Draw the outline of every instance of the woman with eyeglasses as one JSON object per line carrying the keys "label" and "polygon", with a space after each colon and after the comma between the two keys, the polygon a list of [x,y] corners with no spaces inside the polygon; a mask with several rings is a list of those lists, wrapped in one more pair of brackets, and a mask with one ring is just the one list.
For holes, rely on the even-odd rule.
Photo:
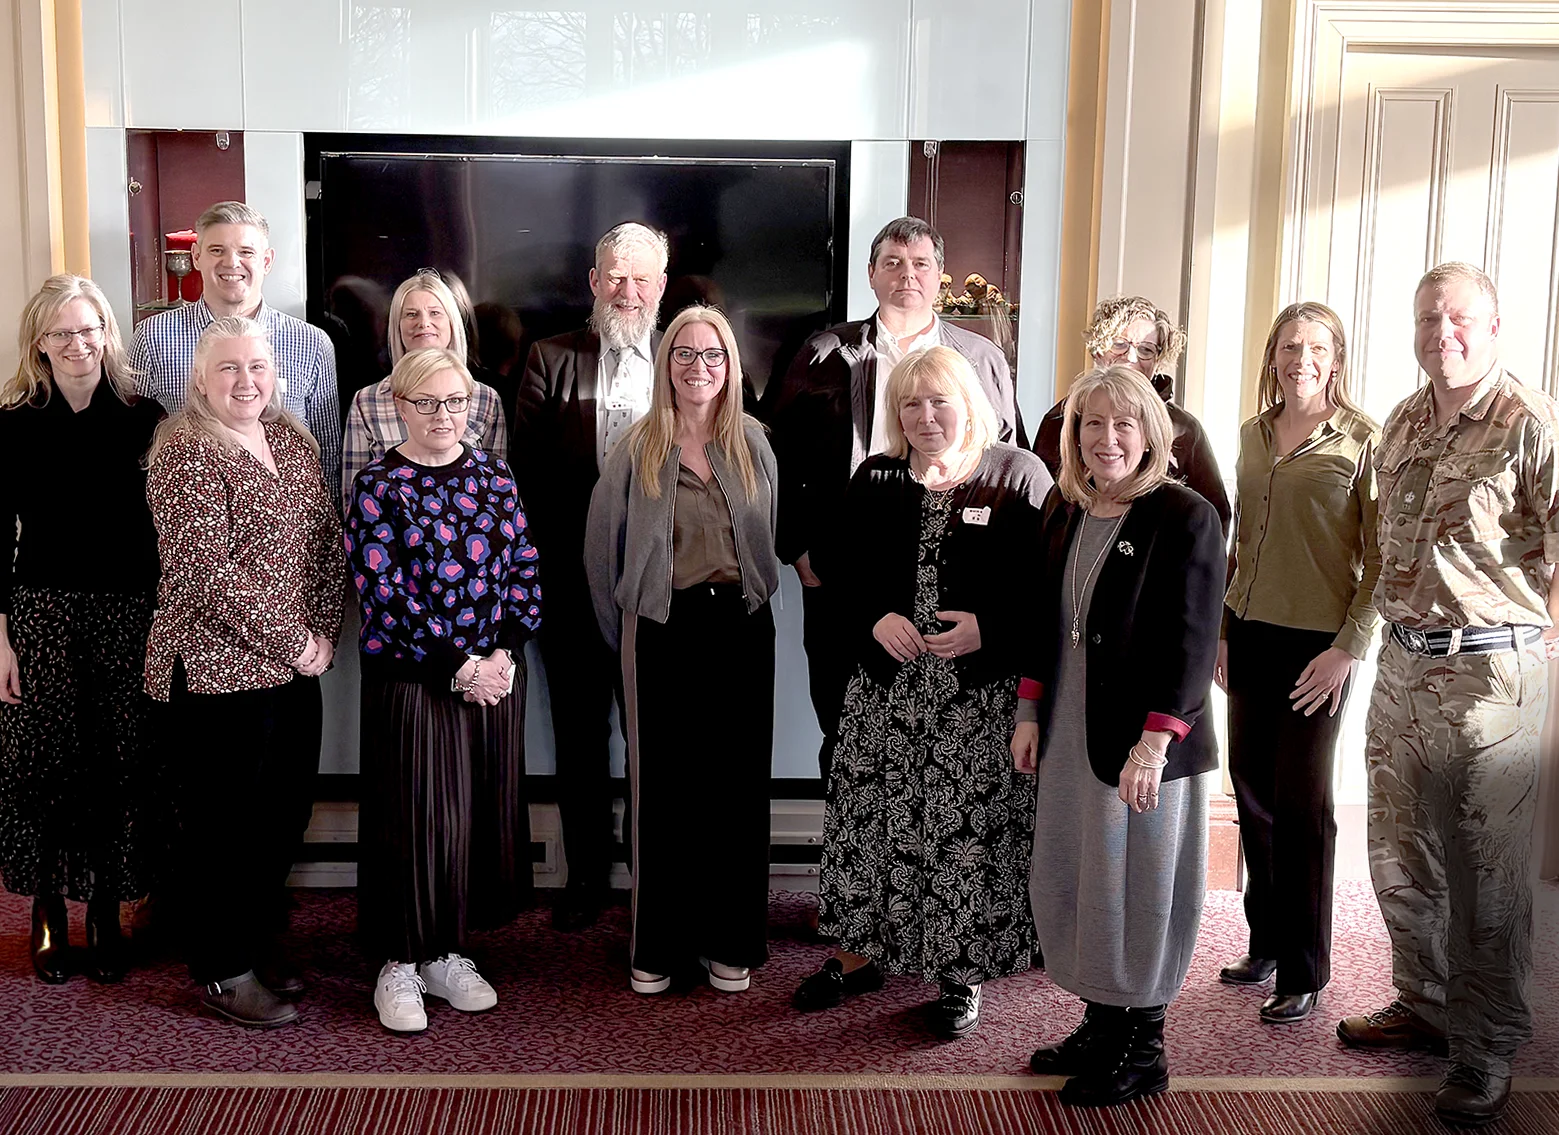
{"label": "woman with eyeglasses", "polygon": [[621,655],[628,717],[633,883],[630,976],[634,991],[653,995],[669,989],[672,976],[699,966],[717,991],[747,990],[752,969],[767,960],[769,812],[774,683],[774,624],[768,601],[779,585],[779,564],[774,550],[776,466],[762,426],[742,411],[739,355],[731,325],[717,310],[695,304],[673,318],[656,354],[650,410],[612,451],[591,498],[585,544],[586,571],[603,636]]}
{"label": "woman with eyeglasses", "polygon": [[[1173,431],[1170,456],[1170,475],[1206,499],[1217,512],[1225,542],[1228,538],[1233,512],[1209,438],[1199,420],[1174,402],[1174,370],[1186,343],[1186,335],[1166,313],[1142,296],[1118,296],[1099,301],[1085,333],[1085,344],[1095,368],[1121,364],[1133,367],[1150,382],[1167,407]],[[1055,477],[1059,478],[1062,466],[1061,443],[1066,398],[1062,398],[1042,420],[1033,447]]]}
{"label": "woman with eyeglasses", "polygon": [[38,978],[53,985],[68,980],[66,898],[86,902],[87,975],[100,982],[118,981],[125,970],[119,903],[145,895],[165,832],[159,805],[164,797],[150,730],[151,701],[141,689],[141,671],[158,578],[156,542],[141,463],[163,411],[158,402],[135,395],[124,348],[110,305],[95,283],[79,276],[58,275],[50,277],[22,310],[19,367],[0,392],[0,875],[10,892],[34,896],[30,955]]}
{"label": "woman with eyeglasses", "polygon": [[361,767],[364,790],[360,813],[359,920],[370,956],[385,959],[374,987],[374,1003],[382,1025],[397,1033],[426,1029],[425,992],[466,1013],[494,1007],[498,996],[467,955],[469,930],[505,925],[530,900],[532,866],[524,775],[525,643],[541,624],[538,562],[512,475],[505,461],[465,443],[475,383],[457,352],[436,347],[402,356],[388,380],[406,438],[360,472],[352,486],[345,544],[361,603]]}
{"label": "woman with eyeglasses", "polygon": [[[409,352],[435,347],[455,352],[471,375],[467,331],[457,298],[435,269],[423,268],[400,284],[391,299],[387,334],[392,367]],[[348,509],[356,475],[371,462],[382,457],[407,436],[388,377],[357,392],[348,411],[343,435],[342,496]],[[507,458],[508,428],[500,395],[492,386],[473,380],[469,410],[465,417],[463,441],[496,458]]]}

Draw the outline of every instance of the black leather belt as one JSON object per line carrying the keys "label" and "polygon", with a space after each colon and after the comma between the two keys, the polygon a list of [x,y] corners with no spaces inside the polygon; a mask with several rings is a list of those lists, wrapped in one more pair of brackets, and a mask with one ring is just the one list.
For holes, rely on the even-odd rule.
{"label": "black leather belt", "polygon": [[1518,648],[1539,641],[1542,636],[1542,628],[1534,626],[1513,626],[1450,628],[1427,630],[1390,623],[1390,635],[1398,644],[1411,653],[1422,656],[1443,657],[1458,654],[1483,654]]}

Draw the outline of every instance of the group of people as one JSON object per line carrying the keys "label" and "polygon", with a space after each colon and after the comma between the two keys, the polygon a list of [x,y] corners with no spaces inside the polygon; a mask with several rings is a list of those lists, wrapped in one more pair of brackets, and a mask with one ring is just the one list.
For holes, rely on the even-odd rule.
{"label": "group of people", "polygon": [[[1431,381],[1378,426],[1353,402],[1343,322],[1322,303],[1292,304],[1272,322],[1254,417],[1242,427],[1233,507],[1203,428],[1172,399],[1184,334],[1140,296],[1102,301],[1084,337],[1093,363],[1028,439],[1002,352],[934,315],[943,240],[916,217],[890,221],[870,246],[874,316],[813,335],[748,414],[737,334],[719,309],[692,304],[658,330],[669,252],[665,236],[636,222],[615,226],[597,244],[588,327],[534,344],[512,399],[481,380],[457,295],[427,268],[396,289],[388,317],[391,371],[341,406],[329,338],[260,298],[274,255],[260,214],[225,201],[197,224],[202,300],[143,320],[127,351],[103,294],[85,278],[53,276],[23,312],[19,373],[0,393],[5,545],[0,594],[0,869],[9,890],[34,896],[32,962],[43,981],[68,979],[65,899],[87,902],[88,974],[110,982],[125,972],[119,903],[157,890],[187,922],[187,960],[205,1006],[249,1026],[288,1024],[304,982],[280,949],[286,872],[309,816],[321,734],[320,675],[332,665],[349,590],[360,626],[362,754],[359,914],[380,1022],[395,1032],[427,1027],[426,995],[478,1012],[498,999],[467,954],[469,931],[510,921],[531,887],[523,744],[526,642],[538,636],[552,703],[568,886],[553,915],[560,929],[589,925],[606,900],[613,836],[606,754],[614,699],[628,740],[632,989],[659,995],[682,973],[738,993],[765,959],[774,661],[773,598],[786,562],[804,584],[804,635],[827,794],[818,931],[836,950],[794,993],[798,1009],[824,1010],[906,973],[938,984],[927,1024],[952,1039],[978,1027],[983,983],[1038,965],[1084,1004],[1080,1025],[1032,1057],[1034,1071],[1068,1077],[1061,1098],[1084,1107],[1119,1103],[1166,1088],[1165,1012],[1187,975],[1204,899],[1210,784],[1219,760],[1206,698],[1214,680],[1229,694],[1229,756],[1248,871],[1249,952],[1220,973],[1232,985],[1276,984],[1259,1013],[1271,1025],[1308,1018],[1330,977],[1333,770],[1340,709],[1383,616],[1387,625],[1368,722],[1371,866],[1392,941],[1397,1002],[1337,1026],[1346,1045],[1441,1050],[1452,1062],[1436,1103],[1445,1119],[1473,1124],[1500,1114],[1514,1052],[1530,1033],[1530,834],[1547,660],[1559,652],[1559,484],[1553,403],[1498,367],[1498,296],[1482,271],[1455,263],[1428,272],[1414,296],[1417,360]],[[113,559],[82,555],[84,523]]]}

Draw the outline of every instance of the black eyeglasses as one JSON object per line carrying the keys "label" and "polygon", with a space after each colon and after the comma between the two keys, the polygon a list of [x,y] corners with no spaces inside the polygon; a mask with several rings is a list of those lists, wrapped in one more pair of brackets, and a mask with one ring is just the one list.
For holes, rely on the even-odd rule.
{"label": "black eyeglasses", "polygon": [[680,365],[689,366],[698,358],[702,358],[707,368],[714,369],[724,365],[728,357],[728,352],[721,348],[708,348],[701,351],[688,347],[674,347],[670,353],[671,358]]}
{"label": "black eyeglasses", "polygon": [[436,413],[442,405],[452,416],[465,412],[471,399],[466,395],[456,395],[441,399],[436,399],[429,397],[414,398],[396,397],[400,400],[409,402],[420,415],[430,416]]}
{"label": "black eyeglasses", "polygon": [[75,339],[79,337],[87,346],[94,346],[100,341],[104,333],[103,325],[97,325],[75,330],[55,330],[44,333],[41,337],[56,348],[63,348],[67,346]]}

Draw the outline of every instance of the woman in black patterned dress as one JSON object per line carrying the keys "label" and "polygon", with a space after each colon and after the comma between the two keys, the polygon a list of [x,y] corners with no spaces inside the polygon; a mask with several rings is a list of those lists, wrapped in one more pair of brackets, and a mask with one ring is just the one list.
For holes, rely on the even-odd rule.
{"label": "woman in black patterned dress", "polygon": [[885,973],[916,975],[940,983],[940,998],[928,1006],[932,1030],[946,1037],[961,1037],[977,1027],[983,981],[1026,970],[1034,948],[1027,896],[1034,781],[1014,771],[1006,748],[1019,674],[1017,626],[1039,527],[1039,508],[1053,481],[1034,455],[997,442],[996,417],[966,360],[953,349],[938,347],[908,355],[886,380],[887,449],[858,468],[844,506],[850,543],[835,570],[850,582],[851,639],[857,644],[859,666],[849,685],[829,782],[821,886],[820,931],[840,944],[835,956],[799,987],[794,1002],[802,1009],[832,1008],[847,994],[880,988]]}
{"label": "woman in black patterned dress", "polygon": [[66,898],[87,902],[88,976],[105,983],[121,979],[125,965],[119,903],[146,893],[148,867],[166,833],[154,807],[163,794],[152,764],[148,717],[153,703],[141,690],[141,670],[158,576],[155,537],[140,463],[163,411],[155,401],[136,397],[115,318],[98,286],[80,276],[58,275],[48,279],[22,312],[19,368],[0,392],[0,873],[8,891],[34,896],[30,953],[38,978],[53,985],[68,980]]}

